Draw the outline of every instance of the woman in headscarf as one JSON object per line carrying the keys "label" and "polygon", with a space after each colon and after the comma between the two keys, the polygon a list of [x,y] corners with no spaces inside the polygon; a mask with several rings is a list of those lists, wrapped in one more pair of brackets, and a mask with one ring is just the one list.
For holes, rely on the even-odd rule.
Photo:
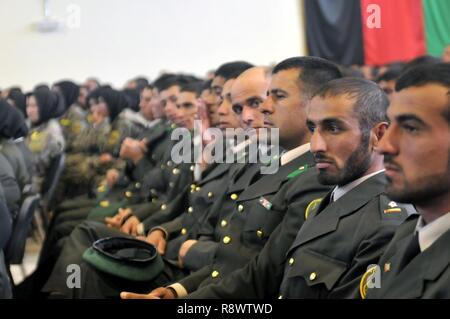
{"label": "woman in headscarf", "polygon": [[56,119],[64,113],[65,107],[65,103],[61,94],[57,92],[52,91],[46,87],[41,86],[33,91],[27,99],[27,111],[28,119],[32,125],[27,139],[27,143],[33,155],[34,166],[36,175],[33,184],[35,190],[40,191],[43,180],[49,167],[53,160],[64,152],[65,142],[61,127]]}
{"label": "woman in headscarf", "polygon": [[53,90],[60,92],[63,96],[65,101],[66,111],[59,121],[63,129],[63,133],[66,141],[66,151],[70,152],[72,147],[73,142],[77,139],[80,133],[87,128],[88,124],[86,119],[87,113],[83,106],[79,105],[79,96],[81,91],[78,85],[71,81],[61,81],[53,84]]}
{"label": "woman in headscarf", "polygon": [[12,88],[10,88],[8,93],[7,100],[12,106],[14,106],[20,110],[25,117],[26,117],[26,97],[23,93],[20,88],[16,87]]}
{"label": "woman in headscarf", "polygon": [[26,126],[24,117],[18,109],[10,105],[4,100],[0,100],[0,153],[2,153],[10,163],[20,187],[23,192],[30,185],[31,181],[32,172],[27,164],[32,160],[29,152],[27,160],[25,157],[27,155],[24,151],[26,147],[24,144],[24,138],[27,134],[28,130]]}

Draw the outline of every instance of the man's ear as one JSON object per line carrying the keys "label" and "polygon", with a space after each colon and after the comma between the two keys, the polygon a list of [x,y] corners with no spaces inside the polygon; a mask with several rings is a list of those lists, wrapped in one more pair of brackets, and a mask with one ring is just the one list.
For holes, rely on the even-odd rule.
{"label": "man's ear", "polygon": [[384,135],[389,126],[389,123],[385,122],[380,122],[373,127],[371,131],[371,143],[374,148],[376,148],[377,147],[379,142]]}

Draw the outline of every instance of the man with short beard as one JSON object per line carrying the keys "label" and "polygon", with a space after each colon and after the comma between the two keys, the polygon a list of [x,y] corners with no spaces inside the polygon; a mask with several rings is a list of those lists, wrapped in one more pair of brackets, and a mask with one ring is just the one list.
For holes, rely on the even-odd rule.
{"label": "man with short beard", "polygon": [[369,289],[367,293],[369,298],[450,298],[450,150],[450,64],[442,63],[434,65],[416,67],[403,74],[398,81],[392,103],[388,111],[391,125],[378,146],[378,151],[385,156],[384,160],[388,182],[387,193],[393,200],[413,203],[420,215],[410,216],[406,222],[400,226],[386,251],[378,263],[381,280],[379,289]]}

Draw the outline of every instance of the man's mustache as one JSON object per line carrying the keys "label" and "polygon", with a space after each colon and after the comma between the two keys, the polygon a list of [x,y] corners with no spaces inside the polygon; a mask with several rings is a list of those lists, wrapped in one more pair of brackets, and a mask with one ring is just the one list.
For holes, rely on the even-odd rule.
{"label": "man's mustache", "polygon": [[316,153],[315,152],[314,157],[316,164],[317,162],[324,163],[328,163],[333,164],[334,162],[334,160],[324,155],[326,154],[323,153]]}
{"label": "man's mustache", "polygon": [[384,165],[390,167],[388,168],[393,169],[401,171],[402,169],[400,165],[395,162],[392,155],[385,154],[384,157]]}

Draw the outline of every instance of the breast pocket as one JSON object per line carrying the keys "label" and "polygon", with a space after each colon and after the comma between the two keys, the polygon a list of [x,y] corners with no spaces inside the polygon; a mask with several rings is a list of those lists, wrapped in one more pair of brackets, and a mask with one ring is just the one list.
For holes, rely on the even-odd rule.
{"label": "breast pocket", "polygon": [[302,249],[302,251],[292,254],[287,263],[291,265],[287,273],[287,277],[292,280],[295,277],[299,277],[303,279],[307,286],[311,287],[324,288],[328,291],[330,291],[334,288],[341,277],[347,269],[346,263],[314,251],[306,249]]}
{"label": "breast pocket", "polygon": [[242,214],[248,214],[243,229],[243,239],[245,243],[252,245],[263,246],[270,236],[274,230],[280,223],[285,215],[283,211],[279,211],[271,209],[268,209],[257,203],[252,204],[247,211]]}

